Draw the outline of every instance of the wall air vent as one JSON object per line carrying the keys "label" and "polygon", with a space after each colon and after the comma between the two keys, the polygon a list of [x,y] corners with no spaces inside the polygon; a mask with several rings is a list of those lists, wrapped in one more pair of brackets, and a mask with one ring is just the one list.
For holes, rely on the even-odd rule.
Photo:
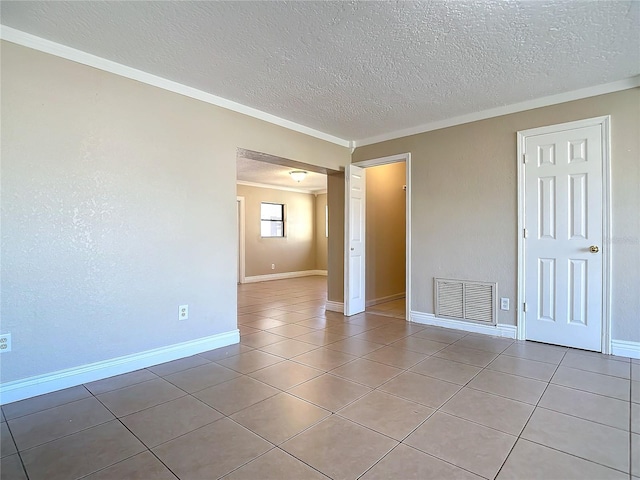
{"label": "wall air vent", "polygon": [[471,321],[487,324],[496,325],[497,311],[497,284],[489,282],[466,281],[450,279],[435,278],[434,286],[435,292],[435,316],[440,317]]}

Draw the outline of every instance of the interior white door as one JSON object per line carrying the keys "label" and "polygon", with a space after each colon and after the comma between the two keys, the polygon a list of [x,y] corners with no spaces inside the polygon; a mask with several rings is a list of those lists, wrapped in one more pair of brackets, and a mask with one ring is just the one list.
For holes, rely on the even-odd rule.
{"label": "interior white door", "polygon": [[237,284],[241,284],[241,259],[240,261],[241,255],[241,201],[237,199],[237,236],[238,234],[237,243]]}
{"label": "interior white door", "polygon": [[346,193],[345,258],[345,297],[344,314],[349,316],[365,311],[365,218],[366,192],[365,169],[352,165],[347,165],[345,172]]}
{"label": "interior white door", "polygon": [[525,294],[525,331],[526,339],[602,352],[603,298],[603,261],[602,257],[603,223],[603,157],[601,124],[581,128],[567,129],[545,134],[528,136],[524,138],[525,156],[524,178],[525,186],[525,238],[524,242]]}

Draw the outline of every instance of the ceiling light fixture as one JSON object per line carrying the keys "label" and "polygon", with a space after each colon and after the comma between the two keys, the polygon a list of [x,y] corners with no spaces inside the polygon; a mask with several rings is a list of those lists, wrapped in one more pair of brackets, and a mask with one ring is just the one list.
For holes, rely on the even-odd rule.
{"label": "ceiling light fixture", "polygon": [[297,171],[292,171],[288,173],[291,175],[292,179],[299,183],[306,177],[307,173],[308,172],[304,171],[296,170]]}

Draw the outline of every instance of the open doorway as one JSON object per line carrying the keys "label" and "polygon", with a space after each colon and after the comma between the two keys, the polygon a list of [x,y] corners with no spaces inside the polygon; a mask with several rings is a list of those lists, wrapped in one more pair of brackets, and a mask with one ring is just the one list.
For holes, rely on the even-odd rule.
{"label": "open doorway", "polygon": [[345,315],[354,315],[365,310],[410,320],[410,188],[410,153],[359,162],[349,165],[345,174],[345,219]]}
{"label": "open doorway", "polygon": [[[276,156],[244,149],[237,149],[237,194],[239,201],[238,256],[239,274],[239,284],[251,283],[316,275],[326,276],[328,268],[327,261],[328,238],[327,223],[327,169]],[[304,173],[301,178],[290,174],[295,171]]]}
{"label": "open doorway", "polygon": [[366,311],[381,315],[405,318],[406,306],[405,298],[406,284],[406,162],[395,162],[366,168],[366,256]]}

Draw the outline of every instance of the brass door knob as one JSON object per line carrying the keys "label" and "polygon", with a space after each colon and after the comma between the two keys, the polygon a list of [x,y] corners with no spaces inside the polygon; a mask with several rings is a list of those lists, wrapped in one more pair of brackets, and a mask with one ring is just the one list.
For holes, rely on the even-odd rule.
{"label": "brass door knob", "polygon": [[592,253],[598,253],[599,251],[599,247],[594,245],[593,245],[589,247],[589,251]]}

